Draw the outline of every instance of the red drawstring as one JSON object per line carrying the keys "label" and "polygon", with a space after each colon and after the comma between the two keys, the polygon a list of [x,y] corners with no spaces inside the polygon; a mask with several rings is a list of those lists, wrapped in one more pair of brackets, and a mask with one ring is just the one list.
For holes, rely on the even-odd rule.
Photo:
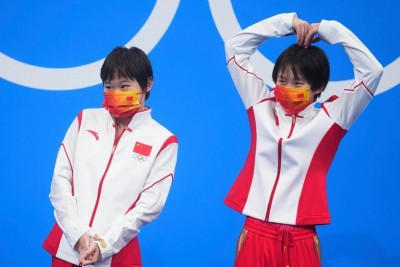
{"label": "red drawstring", "polygon": [[[281,243],[281,251],[278,251],[278,256],[279,266],[285,267],[289,267],[289,247],[290,247],[294,246],[292,234],[286,229],[280,229],[278,235],[277,242]],[[283,259],[282,260],[281,255],[283,255]]]}

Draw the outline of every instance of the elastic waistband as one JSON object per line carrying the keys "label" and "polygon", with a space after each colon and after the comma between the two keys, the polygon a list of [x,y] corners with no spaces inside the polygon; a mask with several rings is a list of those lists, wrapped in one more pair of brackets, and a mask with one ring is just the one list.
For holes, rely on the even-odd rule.
{"label": "elastic waistband", "polygon": [[251,217],[247,217],[245,223],[244,228],[249,231],[251,231],[263,236],[274,239],[278,240],[282,239],[282,235],[290,234],[290,238],[293,240],[297,240],[302,239],[313,237],[317,235],[316,231],[315,226],[299,226],[282,224],[276,223],[272,223],[259,220]]}

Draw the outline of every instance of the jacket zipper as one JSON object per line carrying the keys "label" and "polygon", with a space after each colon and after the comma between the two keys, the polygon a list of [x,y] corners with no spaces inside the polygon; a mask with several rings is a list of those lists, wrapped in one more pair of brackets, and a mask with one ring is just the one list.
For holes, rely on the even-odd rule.
{"label": "jacket zipper", "polygon": [[[278,142],[278,161],[277,174],[269,200],[267,208],[266,216],[265,217],[265,221],[269,221],[270,214],[272,205],[272,203],[274,196],[280,177],[281,168],[282,162],[282,146],[283,138],[280,138]],[[290,138],[293,132],[296,122],[296,115],[292,115],[292,121],[290,130],[288,135],[287,138],[288,139]]]}
{"label": "jacket zipper", "polygon": [[296,122],[296,115],[291,115],[292,117],[292,121],[290,130],[287,138],[289,139],[291,136],[293,132]]}
{"label": "jacket zipper", "polygon": [[126,126],[118,137],[117,134],[117,128],[116,131],[115,137],[111,153],[105,170],[103,174],[99,184],[97,196],[94,208],[92,214],[89,224],[90,227],[93,227],[92,226],[96,212],[98,207],[101,194],[102,190],[102,186],[107,173],[111,164],[116,148],[121,137],[125,131],[126,130]]}

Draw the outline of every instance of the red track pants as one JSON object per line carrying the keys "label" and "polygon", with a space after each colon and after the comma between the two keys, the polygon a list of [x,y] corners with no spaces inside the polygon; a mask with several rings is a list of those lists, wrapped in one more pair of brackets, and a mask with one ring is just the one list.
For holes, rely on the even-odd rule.
{"label": "red track pants", "polygon": [[50,266],[55,267],[79,267],[76,265],[74,265],[68,262],[62,260],[53,256],[52,257],[52,265]]}
{"label": "red track pants", "polygon": [[319,240],[314,226],[307,227],[302,227],[279,224],[270,223],[247,217],[246,221],[238,241],[235,262],[235,267],[321,267],[320,256],[320,249]]}

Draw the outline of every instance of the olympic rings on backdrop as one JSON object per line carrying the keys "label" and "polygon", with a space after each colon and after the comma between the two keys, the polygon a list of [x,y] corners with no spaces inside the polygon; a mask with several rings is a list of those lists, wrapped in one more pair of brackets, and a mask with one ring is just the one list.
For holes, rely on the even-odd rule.
{"label": "olympic rings on backdrop", "polygon": [[[54,90],[64,90],[81,89],[101,83],[99,75],[99,71],[104,60],[104,58],[88,64],[67,68],[51,68],[41,67],[22,62],[12,58],[0,52],[0,77],[11,82],[24,86],[37,89]],[[142,27],[130,41],[126,45],[127,47],[136,45],[148,53],[154,48],[164,35],[173,19],[179,5],[180,0],[157,0],[157,1],[150,15]]]}
{"label": "olympic rings on backdrop", "polygon": [[[242,29],[236,17],[232,4],[230,0],[208,0],[214,22],[223,40],[225,41]],[[399,85],[400,81],[399,68],[400,70],[400,57],[397,57],[395,60],[384,68],[384,73],[378,88],[376,94],[382,93]],[[258,72],[268,86],[275,87],[271,77],[262,74],[272,73],[274,63],[273,63],[258,51],[257,50],[252,58],[252,62],[256,70],[264,70]],[[330,94],[340,94],[345,87],[351,83],[351,80],[344,80],[340,81],[330,81],[327,88]],[[320,101],[322,101],[328,97],[327,95],[322,95]]]}

